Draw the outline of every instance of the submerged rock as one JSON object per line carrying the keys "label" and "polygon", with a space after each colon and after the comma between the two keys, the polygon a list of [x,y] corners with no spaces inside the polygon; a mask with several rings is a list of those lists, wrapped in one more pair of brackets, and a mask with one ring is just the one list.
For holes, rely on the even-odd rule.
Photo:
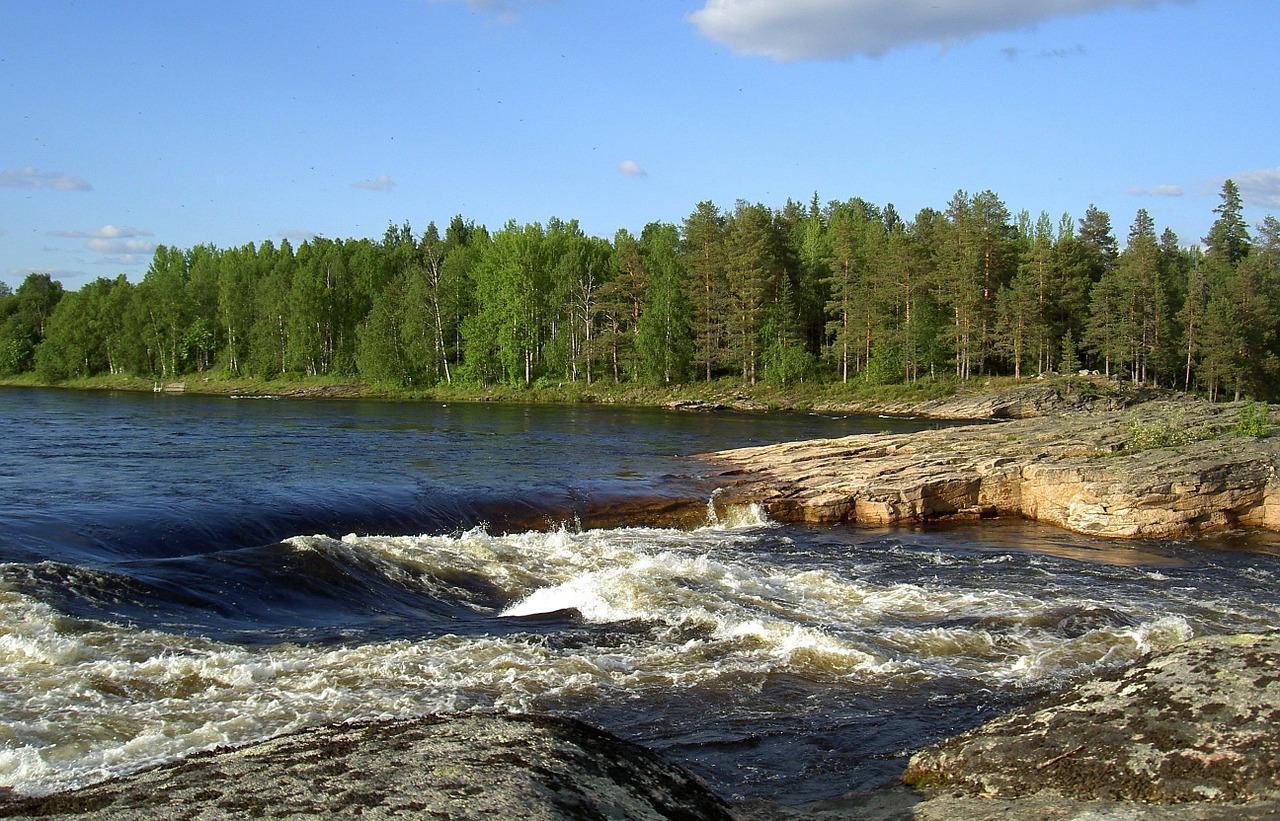
{"label": "submerged rock", "polygon": [[416,719],[330,726],[301,731],[242,748],[199,754],[175,763],[67,793],[0,806],[0,817],[114,819],[371,818],[524,819],[683,819],[687,821],[730,821],[729,806],[694,776],[652,752],[577,721],[543,716],[437,716]]}
{"label": "submerged rock", "polygon": [[[911,785],[942,792],[946,803],[973,796],[1003,801],[1037,795],[1040,802],[1141,802],[1151,804],[1263,805],[1274,810],[1280,803],[1280,633],[1207,638],[1190,642],[1120,673],[1082,684],[1070,691],[1006,715],[912,756],[903,780]],[[1242,814],[1186,817],[1262,817]]]}
{"label": "submerged rock", "polygon": [[1243,526],[1280,529],[1280,436],[1260,439],[1234,434],[1243,406],[1174,400],[1150,402],[1125,410],[1067,414],[904,434],[872,434],[724,451],[706,457],[729,468],[720,477],[729,485],[717,493],[717,505],[760,503],[774,519],[797,522],[891,524],[992,516],[1019,516],[1094,535],[1128,537],[1171,537]]}

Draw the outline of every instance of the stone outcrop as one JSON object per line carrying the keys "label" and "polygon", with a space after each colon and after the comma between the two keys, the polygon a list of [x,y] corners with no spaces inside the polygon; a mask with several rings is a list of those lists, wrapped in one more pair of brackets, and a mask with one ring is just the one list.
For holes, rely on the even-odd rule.
{"label": "stone outcrop", "polygon": [[1193,641],[1124,671],[1079,685],[1075,689],[1013,712],[914,755],[903,780],[947,798],[933,808],[963,805],[958,799],[979,797],[993,814],[999,803],[1039,794],[1041,803],[1124,802],[1177,805],[1199,803],[1231,809],[1234,813],[1186,817],[1276,817],[1248,814],[1245,809],[1276,811],[1280,803],[1280,634],[1215,637]]}
{"label": "stone outcrop", "polygon": [[946,398],[916,402],[839,403],[819,405],[814,409],[821,412],[855,412],[875,414],[887,414],[938,419],[999,420],[1034,418],[1073,412],[1099,412],[1119,410],[1157,398],[1161,395],[1158,391],[1114,382],[1104,379],[1081,378],[1072,381],[1035,384],[996,390],[981,386]]}
{"label": "stone outcrop", "polygon": [[[776,520],[812,523],[861,523],[881,525],[991,516],[1020,516],[1083,533],[1122,537],[1171,537],[1235,527],[1280,528],[1280,437],[1252,438],[1234,433],[1243,406],[1181,400],[1147,402],[1128,409],[1062,414],[904,434],[871,434],[717,452],[706,457],[727,468],[719,478],[726,483],[714,501],[719,507],[759,502]],[[1183,442],[1159,447],[1152,430]]]}
{"label": "stone outcrop", "polygon": [[196,755],[182,761],[71,792],[0,805],[0,817],[123,819],[361,818],[536,819],[540,821],[566,821],[589,818],[706,821],[730,821],[729,806],[692,775],[643,748],[577,721],[540,716],[457,716],[329,726],[281,736],[256,745]]}

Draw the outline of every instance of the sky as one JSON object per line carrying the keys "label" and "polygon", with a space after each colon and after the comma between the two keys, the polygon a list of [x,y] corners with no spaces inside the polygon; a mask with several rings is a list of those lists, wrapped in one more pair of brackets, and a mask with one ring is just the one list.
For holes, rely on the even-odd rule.
{"label": "sky", "polygon": [[102,276],[142,280],[157,245],[236,247],[269,239],[382,237],[389,225],[445,226],[455,214],[495,230],[506,224],[574,220],[590,235],[607,237],[657,221],[679,223],[704,200],[730,211],[738,199],[769,206],[861,198],[911,218],[923,207],[943,210],[956,192],[994,191],[1014,214],[1082,217],[1091,204],[1108,213],[1121,246],[1140,207],[1190,246],[1207,234],[1226,178],[1239,184],[1249,225],[1280,211],[1279,3],[1274,0],[363,0],[359,3],[321,0],[0,0],[0,279],[15,289],[30,272],[48,273],[70,290]]}

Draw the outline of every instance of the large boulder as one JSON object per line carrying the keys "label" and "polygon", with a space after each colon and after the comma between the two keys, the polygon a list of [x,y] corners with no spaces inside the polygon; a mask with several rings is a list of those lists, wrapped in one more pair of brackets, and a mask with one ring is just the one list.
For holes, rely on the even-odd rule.
{"label": "large boulder", "polygon": [[1274,810],[1280,800],[1280,633],[1207,638],[1190,642],[1119,673],[1085,683],[1065,693],[1015,711],[914,755],[903,778],[914,787],[936,790],[953,799],[969,795],[1002,801],[1046,794],[1076,801],[1169,804],[1249,805],[1262,802]]}
{"label": "large boulder", "polygon": [[196,755],[178,762],[67,793],[0,805],[0,817],[123,819],[363,818],[534,819],[545,821],[588,819],[683,819],[687,821],[730,821],[729,806],[695,777],[652,752],[577,721],[543,716],[483,716],[463,715],[320,727],[278,737],[255,745]]}

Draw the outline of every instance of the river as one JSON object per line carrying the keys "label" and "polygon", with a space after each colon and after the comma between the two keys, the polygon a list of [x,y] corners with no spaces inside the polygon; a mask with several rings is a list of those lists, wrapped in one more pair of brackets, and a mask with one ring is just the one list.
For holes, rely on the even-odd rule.
{"label": "river", "polygon": [[[618,407],[284,400],[0,389],[0,784],[34,795],[81,785],[220,745],[241,744],[324,722],[456,711],[541,711],[577,716],[659,751],[697,772],[725,796],[799,803],[884,784],[898,776],[910,752],[1028,700],[1197,635],[1271,628],[1280,612],[1280,543],[1271,534],[1243,533],[1192,541],[1113,543],[1019,521],[918,529],[810,528],[773,524],[755,510],[673,528],[642,514],[672,501],[709,499],[713,469],[692,456],[726,447],[932,426],[926,421],[800,414],[688,413]],[[638,517],[595,528],[611,509]]]}

